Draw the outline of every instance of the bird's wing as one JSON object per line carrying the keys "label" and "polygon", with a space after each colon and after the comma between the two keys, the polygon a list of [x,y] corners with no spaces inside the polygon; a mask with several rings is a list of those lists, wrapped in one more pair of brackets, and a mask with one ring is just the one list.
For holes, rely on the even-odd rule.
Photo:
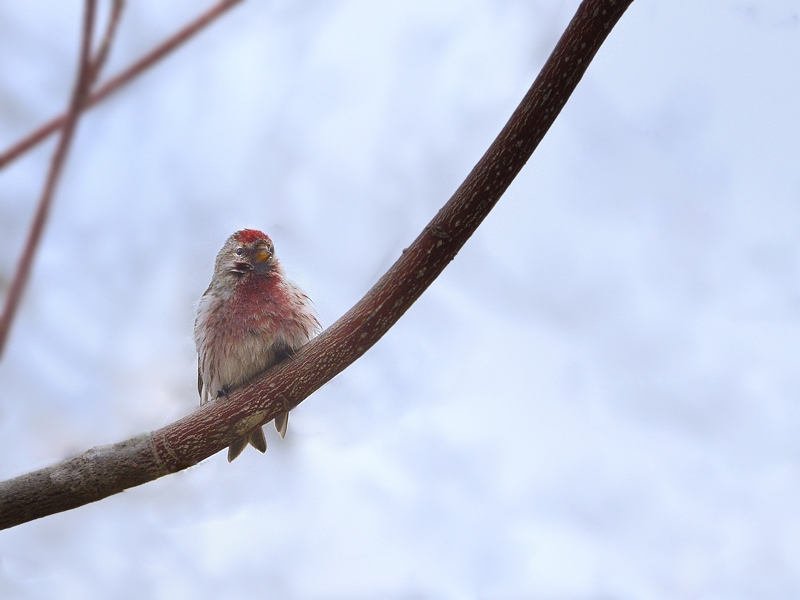
{"label": "bird's wing", "polygon": [[200,366],[200,358],[198,355],[198,392],[200,396],[201,400],[201,405],[203,402],[203,381]]}

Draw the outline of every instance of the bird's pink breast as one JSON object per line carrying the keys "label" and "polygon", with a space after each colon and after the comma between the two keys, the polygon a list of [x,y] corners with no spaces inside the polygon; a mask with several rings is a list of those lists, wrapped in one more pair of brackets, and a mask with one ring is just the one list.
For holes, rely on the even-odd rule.
{"label": "bird's pink breast", "polygon": [[197,339],[201,371],[205,389],[212,395],[221,388],[238,386],[273,364],[288,352],[293,352],[309,341],[319,326],[307,298],[292,284],[284,280],[280,271],[274,271],[264,276],[241,279],[230,294],[206,293],[198,312]]}

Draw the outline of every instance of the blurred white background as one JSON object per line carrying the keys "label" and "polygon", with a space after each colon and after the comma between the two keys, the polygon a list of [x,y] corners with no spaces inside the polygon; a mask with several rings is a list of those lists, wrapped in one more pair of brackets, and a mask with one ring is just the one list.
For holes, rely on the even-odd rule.
{"label": "blurred white background", "polygon": [[[539,598],[543,599],[798,598],[800,585],[800,4],[795,0],[636,0],[610,36],[551,131],[489,218],[434,285],[368,354],[293,411],[285,442],[270,429],[267,455],[250,450],[230,466],[221,452],[195,468],[85,507],[0,532],[0,595],[4,598]],[[192,328],[196,301],[209,281],[215,254],[229,233],[246,225],[270,232],[288,274],[312,296],[327,327],[361,297],[457,188],[526,91],[578,5],[575,0],[368,1],[254,0],[246,2],[82,120],[25,299],[0,367],[0,479],[12,477],[86,450],[155,429],[193,410],[198,404]],[[5,147],[66,106],[75,68],[83,3],[35,1],[0,5],[0,146]],[[0,290],[3,294],[16,263],[53,148],[53,140],[0,173]],[[105,74],[117,72],[211,3],[130,1]]]}

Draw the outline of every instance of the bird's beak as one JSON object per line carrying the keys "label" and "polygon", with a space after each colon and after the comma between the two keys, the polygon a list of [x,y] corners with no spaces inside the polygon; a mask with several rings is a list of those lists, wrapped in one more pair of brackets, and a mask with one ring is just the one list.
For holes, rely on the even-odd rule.
{"label": "bird's beak", "polygon": [[259,264],[263,263],[267,261],[271,258],[272,254],[266,249],[263,248],[258,250],[254,257],[254,261]]}

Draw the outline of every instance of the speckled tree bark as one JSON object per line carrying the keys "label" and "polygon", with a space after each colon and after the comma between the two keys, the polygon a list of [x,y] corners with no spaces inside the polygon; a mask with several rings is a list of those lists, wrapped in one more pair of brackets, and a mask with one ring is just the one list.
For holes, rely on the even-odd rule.
{"label": "speckled tree bark", "polygon": [[0,483],[0,528],[6,528],[98,500],[193,465],[227,447],[234,439],[299,403],[361,356],[394,324],[452,260],[518,174],[556,118],[607,35],[633,0],[584,0],[533,85],[502,131],[456,192],[384,276],[350,311],[293,357],[270,370],[245,387],[233,391],[228,398],[205,405],[192,414],[161,429],[118,444],[94,448],[81,455],[47,468]]}

